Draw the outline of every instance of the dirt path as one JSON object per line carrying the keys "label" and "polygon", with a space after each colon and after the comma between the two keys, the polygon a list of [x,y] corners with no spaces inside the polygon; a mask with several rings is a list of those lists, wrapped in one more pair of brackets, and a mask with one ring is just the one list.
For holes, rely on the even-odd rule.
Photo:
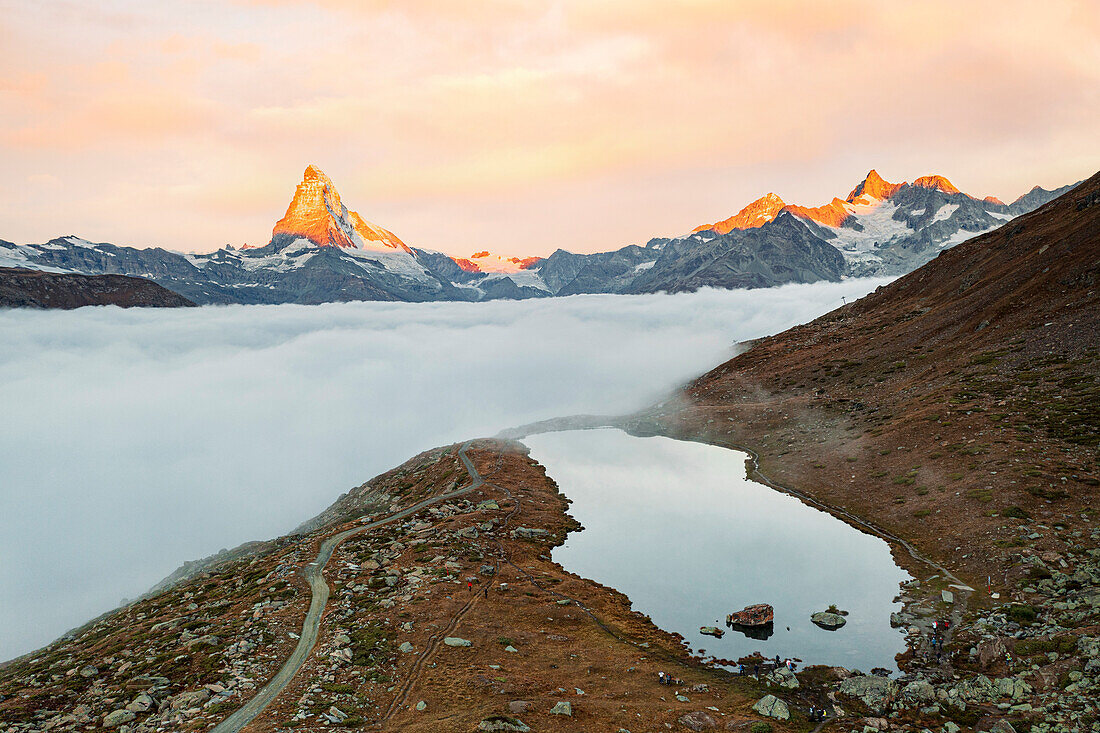
{"label": "dirt path", "polygon": [[[291,655],[272,679],[253,697],[239,709],[215,727],[211,733],[236,733],[253,720],[271,704],[294,677],[310,655],[316,643],[322,616],[329,597],[329,588],[323,577],[324,568],[336,548],[350,537],[410,516],[433,504],[463,495],[481,486],[483,482],[478,478],[474,483],[462,489],[425,500],[380,520],[347,530],[324,540],[315,561],[306,566],[306,576],[312,592],[311,604],[304,620],[299,641]],[[460,450],[459,455],[466,462],[465,450],[471,444],[467,441]]]}

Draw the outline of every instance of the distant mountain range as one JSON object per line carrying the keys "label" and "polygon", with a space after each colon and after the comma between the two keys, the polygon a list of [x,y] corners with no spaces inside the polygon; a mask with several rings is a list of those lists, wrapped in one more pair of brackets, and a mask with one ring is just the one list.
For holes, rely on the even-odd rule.
{"label": "distant mountain range", "polygon": [[726,220],[697,227],[683,237],[651,239],[647,244],[592,254],[576,254],[560,248],[547,258],[502,256],[482,250],[465,259],[407,245],[389,230],[368,222],[345,206],[332,181],[319,168],[308,166],[284,217],[275,224],[270,242],[262,247],[226,247],[209,254],[178,253],[158,248],[138,249],[66,236],[41,244],[15,244],[0,239],[0,266],[64,273],[129,275],[146,278],[199,304],[234,303],[316,303],[357,300],[414,301],[513,299],[592,293],[687,292],[703,287],[752,288],[863,276],[905,274],[935,257],[939,252],[1033,210],[1071,189],[1071,185],[1051,191],[1036,187],[1009,205],[993,197],[980,199],[962,192],[941,176],[924,176],[910,183],[888,183],[873,170],[846,197],[815,208],[788,204],[773,192],[753,202]]}

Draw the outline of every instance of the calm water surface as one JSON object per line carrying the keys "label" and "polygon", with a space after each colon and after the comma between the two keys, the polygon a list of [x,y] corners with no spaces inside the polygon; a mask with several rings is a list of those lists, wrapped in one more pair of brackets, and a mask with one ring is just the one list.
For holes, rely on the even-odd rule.
{"label": "calm water surface", "polygon": [[[841,665],[868,671],[875,666],[896,670],[894,655],[904,650],[903,635],[889,626],[890,613],[901,608],[893,599],[909,575],[894,563],[887,544],[787,495],[746,479],[744,453],[660,437],[640,438],[612,429],[553,433],[531,436],[524,441],[573,503],[570,513],[585,526],[553,552],[553,559],[569,570],[628,594],[634,609],[648,614],[659,627],[682,634],[694,650],[733,660],[757,649],[767,656],[800,658],[807,664]],[[700,634],[699,626],[723,626],[727,613],[763,601],[775,607],[774,634],[762,641],[728,629],[722,640]],[[808,617],[832,604],[850,612],[845,627],[831,632],[815,627]]]}

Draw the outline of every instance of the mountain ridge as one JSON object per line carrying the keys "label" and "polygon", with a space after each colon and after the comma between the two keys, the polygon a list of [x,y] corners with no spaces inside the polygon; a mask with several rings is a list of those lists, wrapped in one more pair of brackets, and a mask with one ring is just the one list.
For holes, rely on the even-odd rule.
{"label": "mountain ridge", "polygon": [[318,303],[354,300],[425,301],[463,301],[534,298],[593,293],[691,292],[701,287],[752,288],[854,277],[906,274],[941,252],[1045,203],[1073,186],[1050,191],[1036,187],[1008,205],[989,197],[981,200],[961,192],[942,175],[921,176],[912,184],[887,182],[873,168],[848,196],[814,208],[791,204],[770,192],[723,221],[699,227],[685,235],[592,254],[576,254],[563,248],[544,258],[500,255],[483,249],[461,258],[405,244],[396,234],[365,219],[345,205],[331,179],[313,164],[307,167],[284,216],[274,225],[270,242],[262,247],[224,248],[205,254],[174,253],[160,248],[140,249],[90,242],[71,235],[40,244],[14,244],[0,241],[0,265],[81,274],[119,274],[145,277],[199,304],[256,303]]}

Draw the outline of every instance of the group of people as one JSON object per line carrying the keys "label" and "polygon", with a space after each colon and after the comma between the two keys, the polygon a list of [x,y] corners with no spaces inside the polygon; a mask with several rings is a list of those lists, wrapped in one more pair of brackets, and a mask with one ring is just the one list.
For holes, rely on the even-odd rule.
{"label": "group of people", "polygon": [[934,658],[937,663],[942,662],[943,658],[943,646],[946,634],[950,627],[950,619],[945,619],[942,623],[936,620],[932,621],[932,632],[926,654],[930,658]]}
{"label": "group of people", "polygon": [[824,721],[827,716],[827,712],[823,709],[810,705],[808,712],[808,720],[811,722],[817,722]]}
{"label": "group of people", "polygon": [[683,680],[671,676],[662,671],[658,671],[658,680],[660,685],[683,685]]}
{"label": "group of people", "polygon": [[762,671],[764,672],[784,666],[792,673],[796,671],[797,664],[792,658],[782,659],[777,654],[774,660],[767,660],[763,664],[757,663],[751,666],[751,673],[749,665],[741,664],[737,664],[735,668],[735,673],[739,675],[751,674],[755,677],[759,678]]}

